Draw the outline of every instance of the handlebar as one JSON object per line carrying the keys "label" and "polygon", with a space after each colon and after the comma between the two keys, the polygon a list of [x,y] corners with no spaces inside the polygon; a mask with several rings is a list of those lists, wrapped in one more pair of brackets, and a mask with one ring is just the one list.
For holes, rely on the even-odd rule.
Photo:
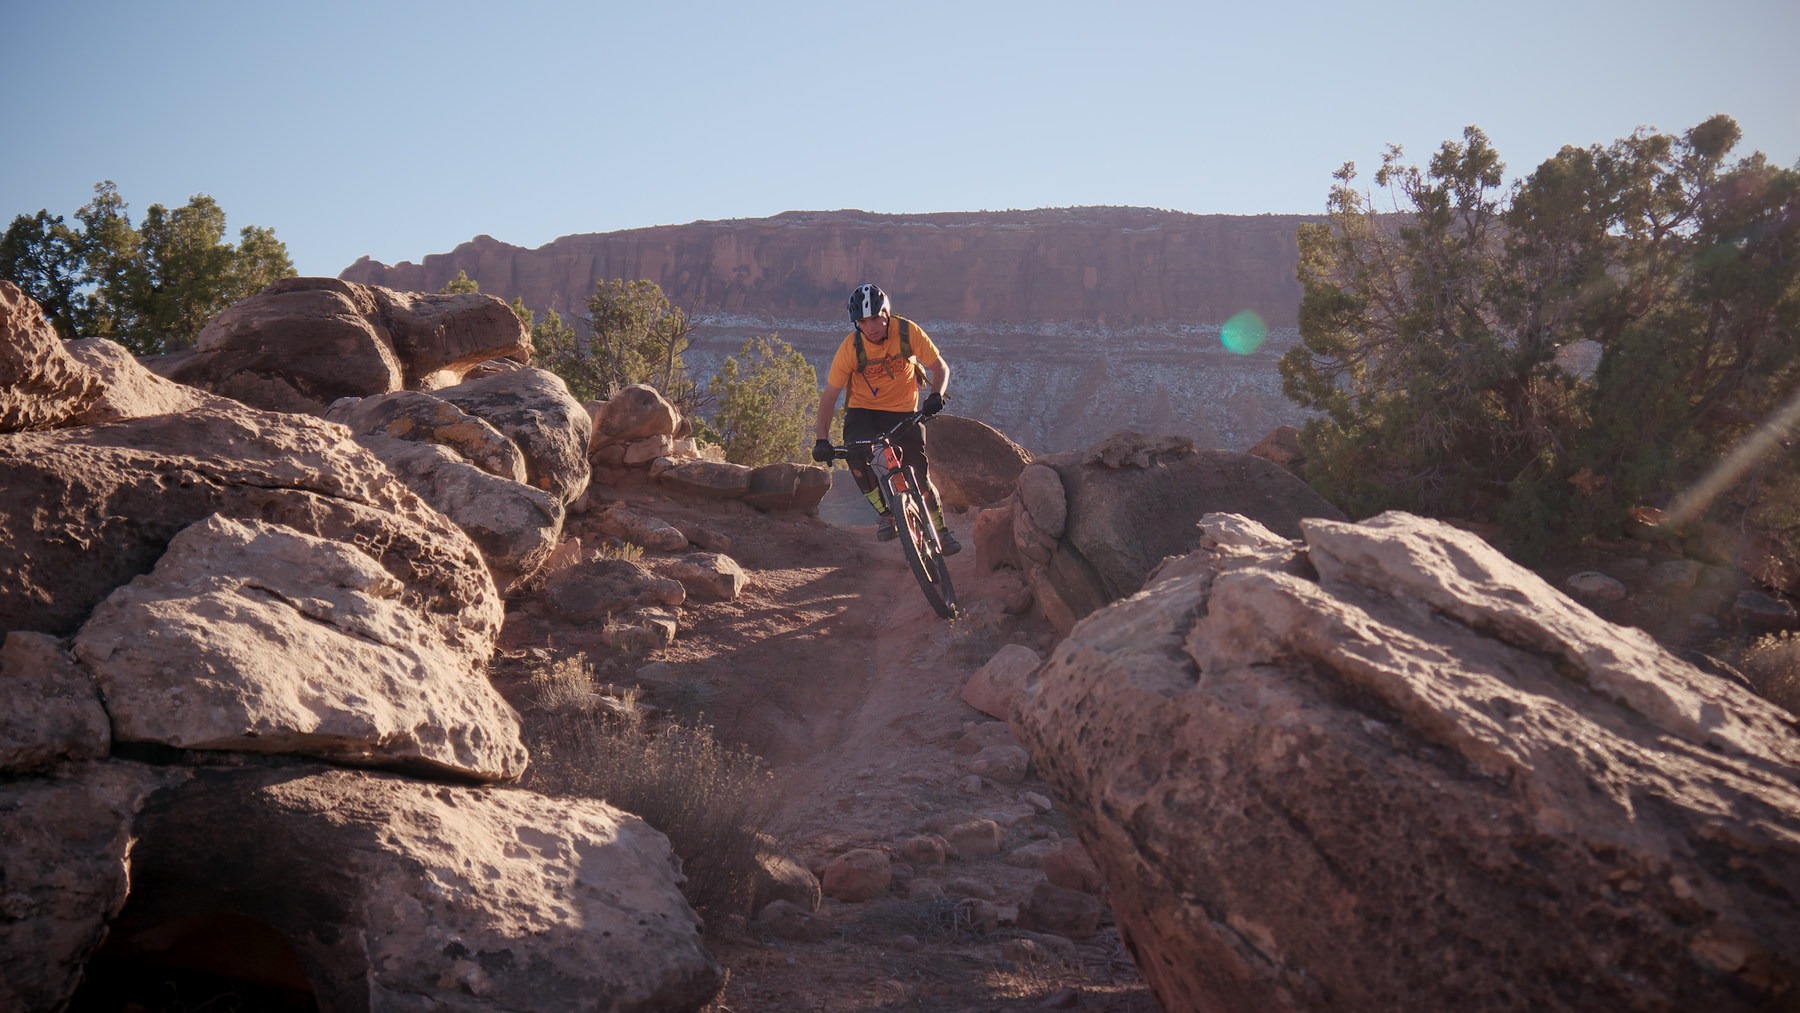
{"label": "handlebar", "polygon": [[833,446],[834,459],[845,459],[852,447],[871,446],[883,442],[891,441],[896,435],[913,425],[922,425],[934,417],[922,411],[914,411],[885,432],[867,440],[849,441],[842,445]]}

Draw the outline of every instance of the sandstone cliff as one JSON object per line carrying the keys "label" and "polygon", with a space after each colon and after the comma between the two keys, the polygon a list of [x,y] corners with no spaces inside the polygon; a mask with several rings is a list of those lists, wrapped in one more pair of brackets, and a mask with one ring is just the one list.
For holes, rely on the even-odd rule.
{"label": "sandstone cliff", "polygon": [[[654,280],[699,323],[687,361],[705,378],[749,336],[777,332],[821,368],[847,329],[841,300],[855,282],[873,279],[890,291],[898,311],[920,322],[939,342],[955,369],[955,411],[999,428],[1034,453],[1070,451],[1124,428],[1189,436],[1201,447],[1245,451],[1274,427],[1303,418],[1282,395],[1274,360],[1294,342],[1299,295],[1294,232],[1307,216],[1206,216],[1139,208],[1075,208],[891,216],[855,211],[811,212],[564,237],[531,251],[481,236],[449,252],[390,267],[365,258],[343,271],[343,279],[414,291],[438,291],[462,270],[487,293],[579,318],[596,283],[613,278]],[[1219,324],[1245,309],[1259,314],[1271,328],[1268,342],[1255,354],[1233,355],[1219,346]]]}
{"label": "sandstone cliff", "polygon": [[1293,327],[1298,300],[1294,230],[1307,217],[1198,215],[1142,208],[1071,208],[1024,211],[891,215],[857,211],[789,212],[769,218],[714,221],[564,237],[531,251],[480,236],[452,251],[389,267],[365,257],[344,271],[341,278],[405,290],[436,291],[463,270],[487,292],[566,315],[579,314],[597,282],[615,278],[655,280],[675,303],[703,316],[721,314],[837,321],[849,286],[873,279],[889,290],[902,311],[918,319],[981,325],[1078,321],[1118,328],[1220,322],[1242,309],[1256,310],[1274,327]]}

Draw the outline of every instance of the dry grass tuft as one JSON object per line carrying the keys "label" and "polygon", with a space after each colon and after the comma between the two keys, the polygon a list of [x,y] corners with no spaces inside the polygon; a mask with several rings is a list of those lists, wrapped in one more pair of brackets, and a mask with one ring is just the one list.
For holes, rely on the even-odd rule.
{"label": "dry grass tuft", "polygon": [[956,897],[930,897],[919,899],[885,898],[866,903],[856,917],[857,929],[884,936],[908,934],[922,940],[938,943],[964,941],[980,936],[966,908]]}
{"label": "dry grass tuft", "polygon": [[533,680],[540,715],[530,733],[533,762],[526,786],[543,793],[597,798],[639,816],[667,836],[687,878],[682,893],[701,915],[710,920],[748,912],[759,850],[759,838],[774,821],[780,802],[771,774],[759,756],[727,747],[715,738],[712,727],[652,723],[633,690],[610,695],[596,692],[585,656],[564,660]]}
{"label": "dry grass tuft", "polygon": [[594,550],[594,558],[622,560],[628,562],[640,562],[645,552],[642,546],[614,538],[608,538]]}
{"label": "dry grass tuft", "polygon": [[1790,632],[1762,636],[1746,648],[1736,667],[1742,672],[1759,694],[1794,714],[1800,717],[1800,637]]}

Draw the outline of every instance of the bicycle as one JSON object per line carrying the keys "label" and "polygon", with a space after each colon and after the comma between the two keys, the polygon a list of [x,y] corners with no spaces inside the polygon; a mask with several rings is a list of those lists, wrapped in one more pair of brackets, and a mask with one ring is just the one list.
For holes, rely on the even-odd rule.
{"label": "bicycle", "polygon": [[910,465],[904,462],[895,438],[910,426],[922,424],[931,417],[922,412],[914,412],[886,432],[873,438],[832,447],[835,459],[846,459],[853,447],[869,447],[871,465],[884,500],[895,519],[902,547],[912,571],[928,601],[941,618],[955,618],[957,610],[953,585],[936,526],[932,522],[922,486]]}

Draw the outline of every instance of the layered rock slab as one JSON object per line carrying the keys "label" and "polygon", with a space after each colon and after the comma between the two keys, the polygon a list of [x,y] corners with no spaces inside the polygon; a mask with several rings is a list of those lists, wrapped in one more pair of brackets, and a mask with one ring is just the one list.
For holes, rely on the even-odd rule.
{"label": "layered rock slab", "polygon": [[565,518],[564,504],[549,493],[518,481],[496,476],[464,460],[451,449],[438,444],[367,435],[357,440],[383,461],[401,480],[452,521],[479,546],[501,594],[511,593],[550,559]]}
{"label": "layered rock slab", "polygon": [[263,522],[234,520],[214,515],[180,532],[153,570],[107,597],[75,636],[74,649],[105,695],[115,740],[193,749],[304,755],[355,764],[404,767],[483,780],[511,780],[522,774],[528,761],[516,714],[485,678],[482,657],[460,652],[399,600],[402,585],[371,558],[352,547]]}
{"label": "layered rock slab", "polygon": [[1294,542],[1240,517],[1206,517],[1207,547],[1158,569],[1141,592],[1081,622],[1045,666],[1014,719],[1040,770],[1068,802],[1080,836],[1111,887],[1116,919],[1166,1009],[1755,1009],[1793,1000],[1800,976],[1800,746],[1789,717],[1763,700],[1668,656],[1642,633],[1606,624],[1466,532],[1403,514],[1357,524],[1305,519]]}
{"label": "layered rock slab", "polygon": [[111,591],[150,570],[177,532],[213,513],[277,522],[307,534],[360,546],[403,584],[402,600],[433,622],[461,650],[486,656],[500,627],[499,598],[477,547],[444,516],[424,503],[341,427],[305,416],[259,411],[221,400],[205,408],[85,426],[0,435],[0,531],[0,570],[13,576],[0,584],[0,628],[68,635]]}

